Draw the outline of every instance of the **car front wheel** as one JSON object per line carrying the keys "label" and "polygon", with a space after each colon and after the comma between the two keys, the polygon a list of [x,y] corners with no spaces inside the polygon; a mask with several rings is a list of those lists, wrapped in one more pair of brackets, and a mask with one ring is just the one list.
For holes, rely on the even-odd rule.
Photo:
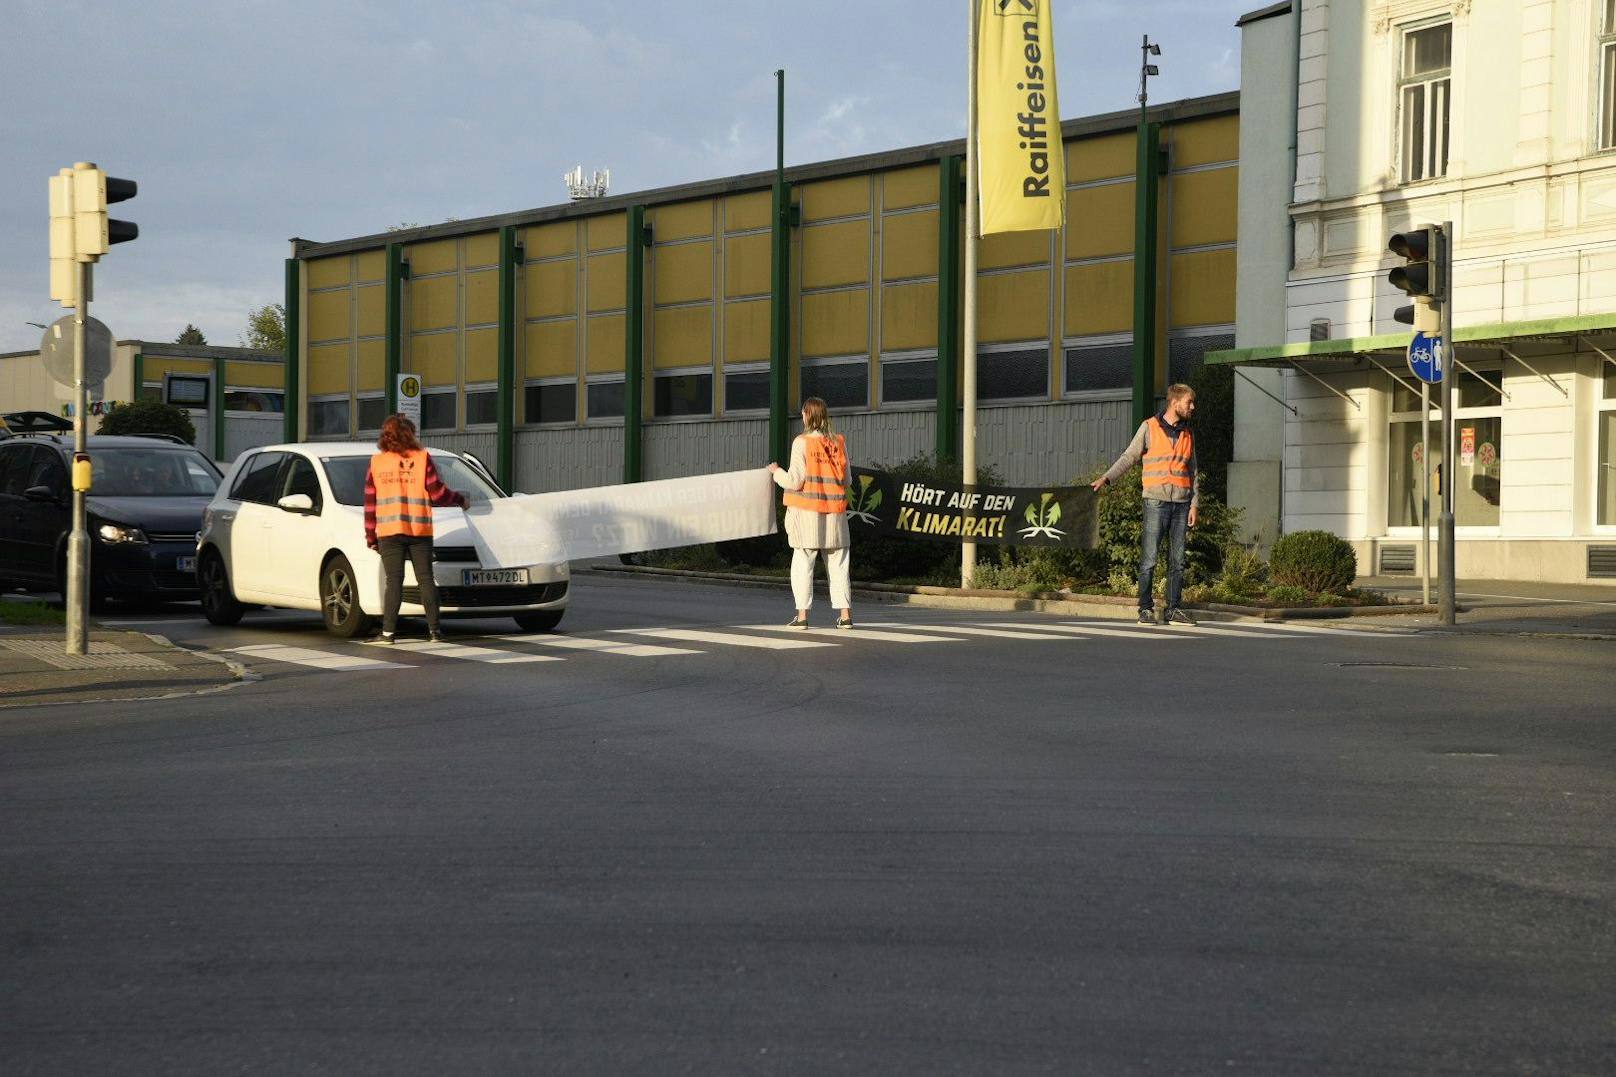
{"label": "car front wheel", "polygon": [[565,609],[533,612],[513,615],[513,619],[522,630],[530,632],[547,632],[552,631],[561,623]]}
{"label": "car front wheel", "polygon": [[205,618],[212,624],[219,626],[233,626],[241,620],[245,609],[244,605],[235,599],[229,582],[228,575],[222,556],[216,552],[210,551],[204,555],[199,569],[200,601]]}
{"label": "car front wheel", "polygon": [[360,608],[357,581],[350,563],[345,557],[338,555],[327,563],[321,574],[319,588],[323,618],[327,630],[340,638],[350,639],[369,633],[373,620]]}

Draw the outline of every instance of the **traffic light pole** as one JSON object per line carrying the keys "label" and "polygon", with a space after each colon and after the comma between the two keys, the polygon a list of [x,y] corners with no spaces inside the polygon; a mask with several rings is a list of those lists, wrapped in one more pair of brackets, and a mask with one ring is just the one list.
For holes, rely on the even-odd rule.
{"label": "traffic light pole", "polygon": [[74,362],[74,458],[72,490],[72,528],[68,541],[65,591],[66,633],[65,652],[70,655],[84,655],[88,653],[89,545],[86,516],[86,494],[89,483],[84,473],[87,445],[86,327],[92,268],[88,261],[78,261],[76,265],[77,300],[75,305]]}
{"label": "traffic light pole", "polygon": [[1455,407],[1456,351],[1453,339],[1452,313],[1454,292],[1452,271],[1453,225],[1448,221],[1442,224],[1440,263],[1442,276],[1441,335],[1444,354],[1441,385],[1442,405],[1443,480],[1441,484],[1442,504],[1439,523],[1440,571],[1439,600],[1441,621],[1448,625],[1456,625],[1456,555],[1454,506],[1458,472],[1455,438]]}

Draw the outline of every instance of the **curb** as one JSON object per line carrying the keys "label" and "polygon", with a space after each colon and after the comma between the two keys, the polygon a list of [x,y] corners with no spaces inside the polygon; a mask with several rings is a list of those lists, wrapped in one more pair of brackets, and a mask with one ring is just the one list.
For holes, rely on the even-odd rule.
{"label": "curb", "polygon": [[[852,592],[866,601],[913,605],[925,608],[970,609],[1010,612],[1042,612],[1133,620],[1137,600],[1126,596],[1086,595],[1046,592],[1030,595],[1009,591],[853,582]],[[1187,607],[1219,620],[1281,621],[1291,619],[1337,619],[1353,617],[1436,613],[1435,606],[1413,605],[1279,609],[1212,603],[1185,603]],[[678,582],[715,583],[780,590],[791,587],[788,578],[721,572],[600,564],[582,570],[607,575],[645,576]],[[826,593],[827,585],[822,581],[816,581],[816,593]]]}
{"label": "curb", "polygon": [[164,636],[127,629],[131,635],[138,635],[160,646],[224,666],[230,677],[228,682],[187,689],[172,689],[148,695],[132,695],[77,697],[71,699],[30,701],[7,709],[112,703],[126,703],[145,702],[218,694],[246,684],[260,682],[262,678],[241,663],[203,649],[183,646]]}

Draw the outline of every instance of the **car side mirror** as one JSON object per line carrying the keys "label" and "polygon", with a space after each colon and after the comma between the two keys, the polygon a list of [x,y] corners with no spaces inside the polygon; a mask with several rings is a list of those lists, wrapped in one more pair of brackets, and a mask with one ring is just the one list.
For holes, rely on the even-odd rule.
{"label": "car side mirror", "polygon": [[24,492],[25,499],[29,501],[56,504],[60,503],[61,499],[51,487],[43,485],[28,488]]}
{"label": "car side mirror", "polygon": [[310,514],[314,513],[314,502],[308,494],[297,493],[284,496],[279,499],[277,503],[278,507],[284,510],[295,513]]}

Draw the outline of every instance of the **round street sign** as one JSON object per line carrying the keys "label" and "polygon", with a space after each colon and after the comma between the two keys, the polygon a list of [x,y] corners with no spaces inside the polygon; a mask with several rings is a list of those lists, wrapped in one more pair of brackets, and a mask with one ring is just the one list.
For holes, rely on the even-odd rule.
{"label": "round street sign", "polygon": [[[71,388],[74,384],[74,351],[75,317],[70,315],[58,319],[43,334],[40,348],[42,361],[53,380]],[[85,381],[87,386],[96,386],[103,382],[112,370],[112,333],[105,324],[94,318],[85,318]]]}
{"label": "round street sign", "polygon": [[1407,357],[1410,370],[1416,377],[1430,384],[1437,384],[1442,381],[1445,356],[1444,340],[1438,335],[1429,335],[1416,331],[1408,347]]}

